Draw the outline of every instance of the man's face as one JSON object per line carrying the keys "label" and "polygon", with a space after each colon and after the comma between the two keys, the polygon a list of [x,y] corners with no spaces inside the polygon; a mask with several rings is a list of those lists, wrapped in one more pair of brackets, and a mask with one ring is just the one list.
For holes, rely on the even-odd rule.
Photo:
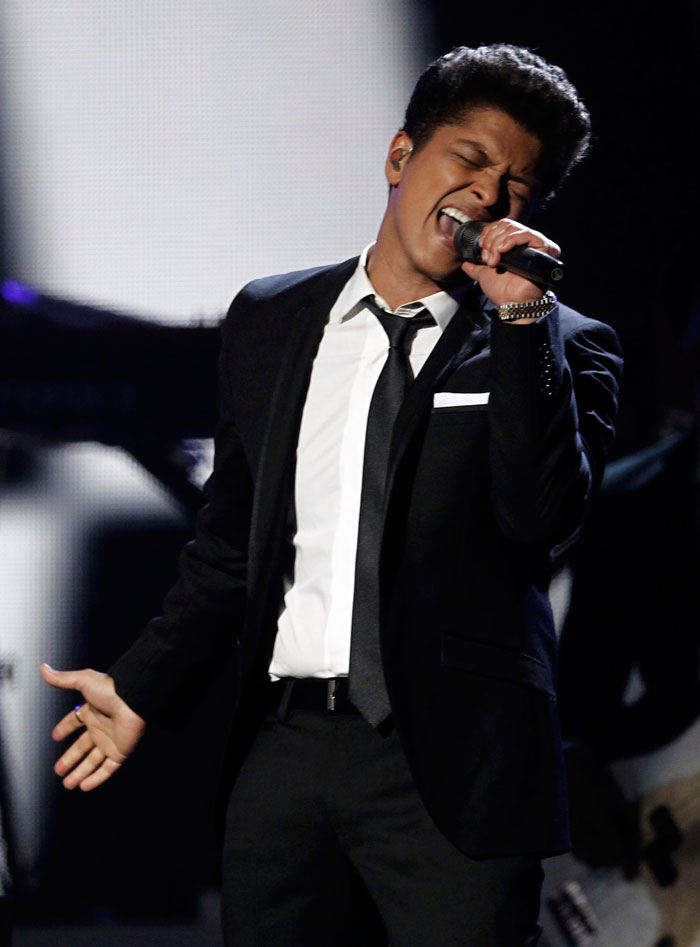
{"label": "man's face", "polygon": [[[525,219],[537,195],[536,168],[543,149],[541,141],[507,114],[496,108],[474,107],[462,123],[439,127],[420,150],[403,158],[397,171],[389,159],[386,166],[387,179],[393,186],[380,237],[383,241],[382,249],[395,273],[404,272],[405,278],[441,282],[459,270],[460,264],[453,245],[454,232],[464,220],[493,220],[505,217]],[[401,132],[393,138],[390,155],[398,149],[408,150],[412,145],[408,136]]]}

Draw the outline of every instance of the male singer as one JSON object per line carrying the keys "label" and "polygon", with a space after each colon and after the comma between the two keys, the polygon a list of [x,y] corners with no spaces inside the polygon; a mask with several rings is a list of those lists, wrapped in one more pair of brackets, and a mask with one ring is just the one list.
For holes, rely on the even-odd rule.
{"label": "male singer", "polygon": [[[237,672],[230,685],[233,734],[223,881],[223,919],[226,944],[301,947],[374,944],[352,900],[360,885],[370,896],[392,945],[501,947],[536,944],[541,860],[568,845],[564,779],[555,703],[555,637],[547,595],[552,550],[574,537],[600,481],[613,428],[620,360],[614,332],[560,304],[551,292],[499,265],[507,251],[528,246],[559,256],[559,246],[527,224],[534,208],[548,197],[587,149],[589,116],[564,72],[525,49],[500,45],[455,49],[431,64],[419,80],[385,163],[390,195],[375,243],[343,264],[257,280],[238,293],[225,320],[220,368],[221,410],[214,467],[195,540],[183,550],[180,579],[166,599],[163,612],[107,674],[41,670],[49,684],[81,690],[85,702],[55,727],[56,740],[84,728],[55,766],[67,788],[93,789],[116,772],[152,719],[180,718],[225,655],[235,652]],[[480,263],[462,262],[454,248],[454,230],[468,220],[483,222]]]}

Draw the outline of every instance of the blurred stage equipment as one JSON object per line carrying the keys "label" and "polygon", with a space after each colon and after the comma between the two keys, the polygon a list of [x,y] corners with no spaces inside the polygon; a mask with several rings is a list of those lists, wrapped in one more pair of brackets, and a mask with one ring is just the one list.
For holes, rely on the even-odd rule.
{"label": "blurred stage equipment", "polygon": [[[51,692],[38,678],[39,660],[108,667],[155,611],[174,576],[176,553],[191,533],[193,515],[202,504],[201,476],[218,414],[217,369],[220,330],[217,323],[169,326],[47,296],[10,279],[0,285],[0,548],[4,557],[0,665],[0,911],[12,890],[8,872],[13,874],[20,918],[87,917],[90,910],[153,920],[186,911],[195,903],[208,855],[206,817],[194,812],[173,836],[171,829],[189,799],[196,811],[199,788],[177,773],[169,735],[153,734],[149,747],[120,777],[118,807],[109,804],[109,786],[96,799],[63,791],[51,768],[58,751],[48,735],[70,696]],[[98,835],[118,865],[101,864],[90,839]],[[133,832],[145,839],[139,858],[133,861]],[[76,854],[65,844],[69,830],[77,834]],[[130,881],[119,890],[119,868]],[[174,788],[163,798],[163,784],[169,780]]]}
{"label": "blurred stage equipment", "polygon": [[202,495],[186,475],[189,460],[179,445],[188,439],[212,438],[216,421],[218,400],[216,369],[220,336],[218,325],[170,326],[42,295],[18,282],[7,280],[0,287],[0,430],[52,442],[94,441],[123,447],[189,508],[198,509]]}

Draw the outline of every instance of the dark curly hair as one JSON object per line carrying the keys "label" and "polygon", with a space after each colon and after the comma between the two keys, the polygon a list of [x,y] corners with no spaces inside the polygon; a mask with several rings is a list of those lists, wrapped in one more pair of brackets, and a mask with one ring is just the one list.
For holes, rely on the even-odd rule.
{"label": "dark curly hair", "polygon": [[418,151],[430,138],[438,127],[463,121],[471,107],[498,107],[507,113],[542,142],[544,154],[537,173],[542,186],[541,202],[553,193],[572,168],[587,152],[590,139],[590,116],[580,97],[562,69],[548,62],[528,49],[506,44],[495,44],[476,48],[456,47],[430,64],[418,80],[406,111],[403,129],[413,141],[414,150]]}

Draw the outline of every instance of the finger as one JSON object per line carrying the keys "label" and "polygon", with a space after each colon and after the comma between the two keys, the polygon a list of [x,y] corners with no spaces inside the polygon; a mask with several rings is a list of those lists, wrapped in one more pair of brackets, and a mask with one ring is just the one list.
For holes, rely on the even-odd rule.
{"label": "finger", "polygon": [[99,768],[95,770],[92,774],[81,781],[79,788],[83,791],[89,791],[97,787],[103,783],[120,768],[121,764],[107,757]]}
{"label": "finger", "polygon": [[499,239],[505,234],[525,229],[522,225],[517,222],[506,218],[485,224],[479,236],[478,243],[483,253],[484,249],[491,249]]}
{"label": "finger", "polygon": [[74,789],[86,778],[96,771],[102,764],[105,760],[105,755],[98,747],[93,747],[90,753],[73,769],[68,774],[63,780],[63,784],[66,789]]}
{"label": "finger", "polygon": [[506,218],[490,223],[484,228],[479,238],[479,245],[484,262],[491,267],[498,266],[502,255],[510,250],[520,246],[528,246],[546,252],[552,256],[559,257],[561,253],[560,247],[553,241],[540,232],[533,230],[514,220]]}
{"label": "finger", "polygon": [[88,732],[85,732],[74,742],[56,762],[54,766],[54,771],[60,776],[64,776],[96,746]]}
{"label": "finger", "polygon": [[74,708],[59,721],[54,728],[52,732],[52,736],[55,741],[59,741],[87,725],[89,718],[89,704],[83,704],[80,708],[80,713],[82,721],[77,718]]}
{"label": "finger", "polygon": [[485,228],[479,238],[479,247],[483,263],[493,268],[499,264],[504,245],[504,240],[515,232],[519,232],[522,228],[514,222],[506,219],[493,222]]}
{"label": "finger", "polygon": [[560,247],[555,243],[537,232],[529,231],[502,234],[497,239],[493,248],[502,254],[518,246],[528,246],[545,252],[552,256],[559,257],[561,253]]}

